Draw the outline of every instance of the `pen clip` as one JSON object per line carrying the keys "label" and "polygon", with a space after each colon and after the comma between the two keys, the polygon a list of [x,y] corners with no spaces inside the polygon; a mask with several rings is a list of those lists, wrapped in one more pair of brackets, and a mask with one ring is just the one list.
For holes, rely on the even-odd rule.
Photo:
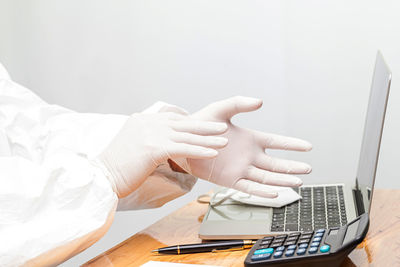
{"label": "pen clip", "polygon": [[216,249],[214,249],[210,252],[214,253],[225,252],[237,251],[245,249],[242,245],[241,247],[234,247],[227,249],[220,249],[222,250]]}

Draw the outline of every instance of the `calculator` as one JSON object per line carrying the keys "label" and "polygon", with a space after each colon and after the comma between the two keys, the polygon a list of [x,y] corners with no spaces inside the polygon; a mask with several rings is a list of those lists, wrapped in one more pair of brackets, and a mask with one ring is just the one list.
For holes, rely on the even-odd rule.
{"label": "calculator", "polygon": [[269,236],[258,240],[254,245],[248,254],[245,260],[245,266],[280,266],[335,267],[340,266],[345,257],[364,239],[367,233],[369,225],[369,220],[368,213],[364,213],[349,223],[341,227],[302,232],[296,232],[274,236]]}

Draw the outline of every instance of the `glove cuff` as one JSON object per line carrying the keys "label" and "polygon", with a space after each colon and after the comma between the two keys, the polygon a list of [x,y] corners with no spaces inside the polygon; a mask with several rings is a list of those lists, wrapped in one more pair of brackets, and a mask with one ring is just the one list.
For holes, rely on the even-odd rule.
{"label": "glove cuff", "polygon": [[168,163],[172,171],[188,174],[192,174],[190,166],[186,158],[178,158],[178,159],[171,160],[173,159],[168,159]]}
{"label": "glove cuff", "polygon": [[104,162],[98,158],[94,158],[96,159],[91,159],[90,162],[91,164],[101,170],[102,172],[109,182],[115,194],[120,198],[120,195],[117,186],[115,182],[114,176],[112,174],[106,166]]}

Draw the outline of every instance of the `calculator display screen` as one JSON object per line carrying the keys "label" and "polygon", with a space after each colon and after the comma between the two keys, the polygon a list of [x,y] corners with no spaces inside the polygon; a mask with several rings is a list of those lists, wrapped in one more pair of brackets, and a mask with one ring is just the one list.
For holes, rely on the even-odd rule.
{"label": "calculator display screen", "polygon": [[348,226],[346,232],[345,237],[343,243],[344,244],[351,241],[352,240],[356,237],[357,229],[358,229],[359,221],[356,221]]}

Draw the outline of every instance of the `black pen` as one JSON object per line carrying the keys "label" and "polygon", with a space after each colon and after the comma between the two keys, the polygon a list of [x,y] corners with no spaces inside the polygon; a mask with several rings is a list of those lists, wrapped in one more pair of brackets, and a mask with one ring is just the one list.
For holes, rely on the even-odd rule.
{"label": "black pen", "polygon": [[187,254],[191,253],[214,252],[220,252],[240,250],[250,248],[257,242],[252,240],[230,240],[228,241],[223,241],[203,243],[193,244],[178,245],[160,248],[152,251],[152,253],[157,254]]}

